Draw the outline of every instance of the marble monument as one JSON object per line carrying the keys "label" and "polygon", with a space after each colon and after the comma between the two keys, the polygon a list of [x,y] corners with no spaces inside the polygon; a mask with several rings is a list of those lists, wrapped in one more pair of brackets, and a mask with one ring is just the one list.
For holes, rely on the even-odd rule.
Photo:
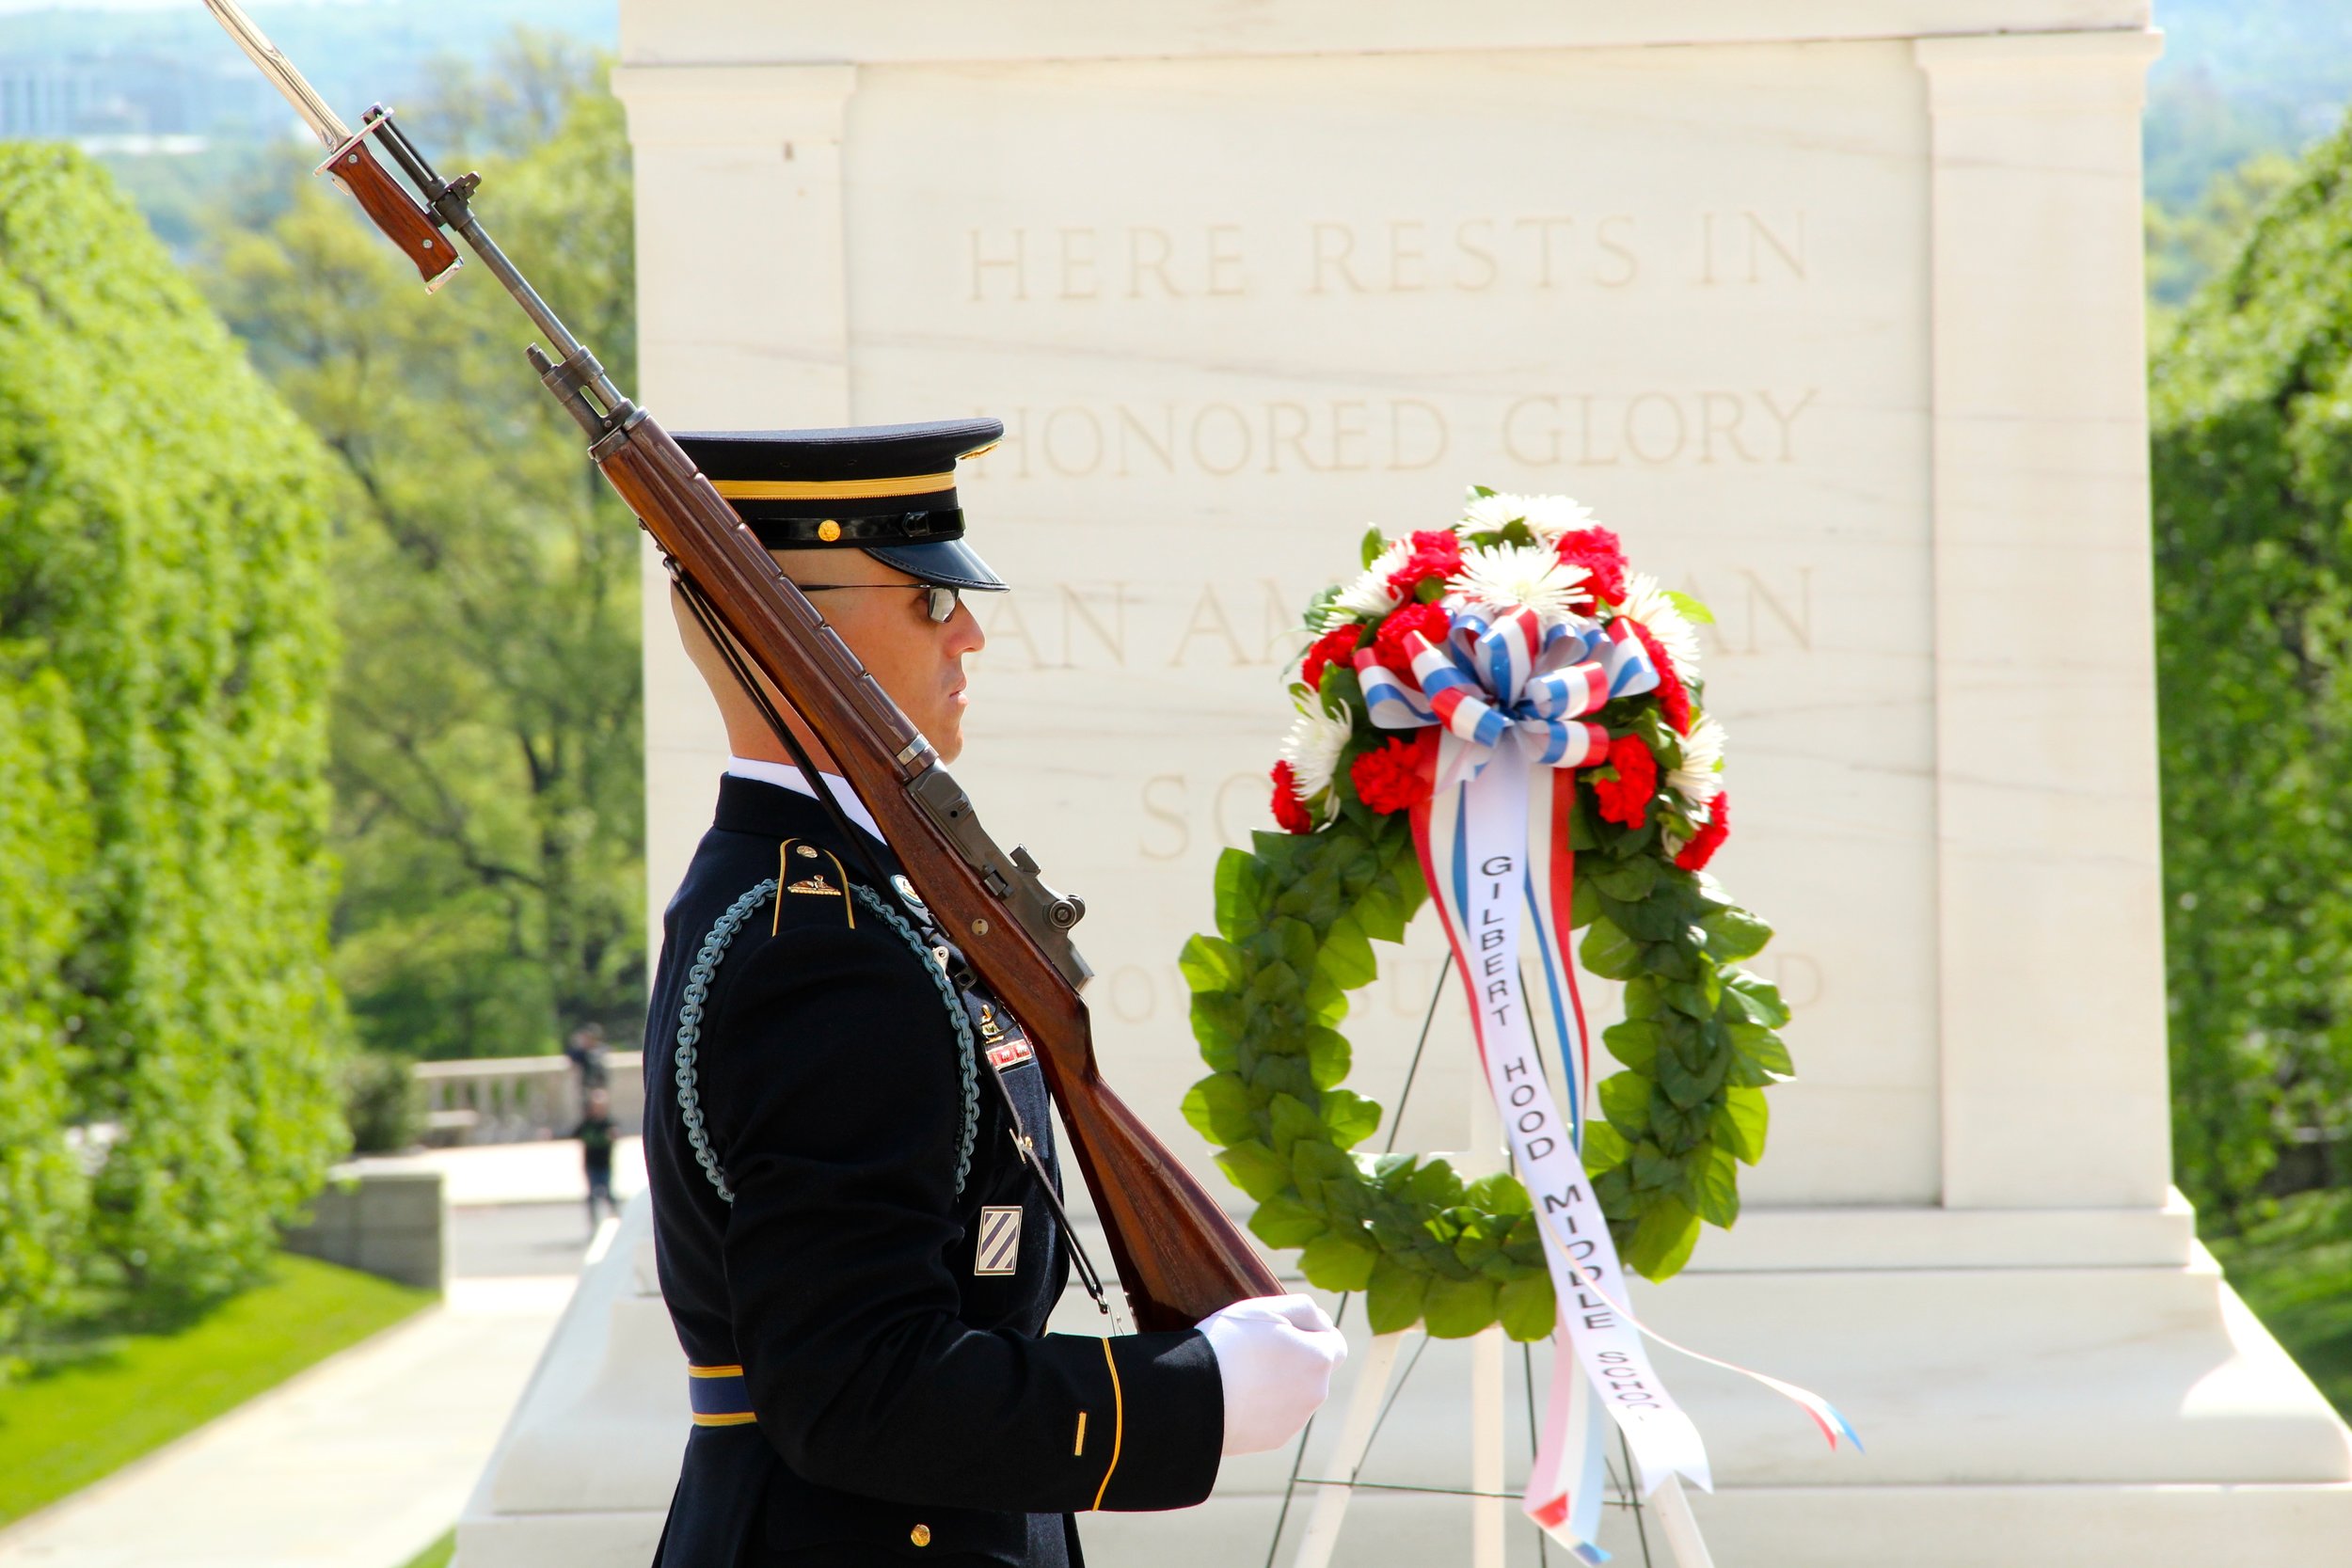
{"label": "marble monument", "polygon": [[[2139,103],[2158,41],[2145,0],[1676,0],[1643,8],[1544,0],[1406,8],[1316,0],[1151,4],[623,0],[621,95],[636,153],[644,398],[673,428],[794,426],[997,414],[1009,436],[963,480],[976,544],[1020,591],[987,604],[963,780],[993,827],[1090,903],[1081,937],[1105,1072],[1183,1153],[1213,1168],[1175,1106],[1199,1068],[1175,955],[1208,920],[1215,855],[1260,826],[1303,600],[1348,566],[1360,531],[1440,525],[1470,483],[1575,495],[1621,532],[1637,562],[1711,604],[1708,698],[1729,730],[1738,828],[1717,868],[1780,932],[1760,966],[1792,1002],[1799,1082],[1775,1091],[1772,1146],[1735,1232],[1708,1231],[1688,1274],[1641,1299],[1662,1332],[1822,1391],[1861,1427],[1868,1455],[1829,1454],[1793,1409],[1697,1365],[1661,1362],[1708,1437],[1720,1486],[1695,1506],[1721,1560],[1739,1564],[2185,1563],[2318,1555],[2352,1528],[2352,1436],[2221,1280],[2169,1177],[2141,308]],[[461,1562],[639,1562],[652,1545],[685,1430],[676,1350],[625,1243],[574,1312],[461,1528]],[[657,911],[703,825],[724,749],[647,562],[649,879]],[[1262,1559],[1288,1457],[1232,1465],[1216,1499],[1187,1515],[1088,1521],[1099,1560],[1145,1563]],[[1444,950],[1422,928],[1356,1007],[1354,1087],[1392,1103]],[[1462,1381],[1438,1350],[1374,1466],[1403,1483],[1463,1485]],[[1463,1560],[1459,1499],[1362,1494],[1340,1561]],[[1468,1136],[1466,1029],[1443,1008],[1404,1147],[1459,1148]],[[595,1485],[548,1456],[586,1445],[598,1433]]]}

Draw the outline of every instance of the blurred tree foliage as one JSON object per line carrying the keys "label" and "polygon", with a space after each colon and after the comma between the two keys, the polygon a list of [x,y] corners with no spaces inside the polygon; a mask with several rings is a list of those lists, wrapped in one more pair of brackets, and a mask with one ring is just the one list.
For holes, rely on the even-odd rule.
{"label": "blurred tree foliage", "polygon": [[[218,234],[207,286],[262,369],[347,467],[357,497],[332,562],[346,653],[334,721],[335,842],[345,870],[336,924],[338,974],[361,1037],[373,1049],[434,1057],[538,1053],[590,1020],[632,1036],[643,1021],[643,828],[636,527],[584,458],[580,435],[522,360],[532,329],[491,277],[469,266],[433,297],[344,196],[289,165],[284,180],[264,182]],[[444,171],[481,166],[484,219],[544,294],[626,386],[632,378],[634,329],[630,168],[621,112],[592,58],[556,38],[524,34],[487,71],[451,70],[441,98],[402,117]]]}
{"label": "blurred tree foliage", "polygon": [[2260,152],[2211,178],[2194,201],[2174,207],[2152,198],[2147,207],[2146,229],[2151,341],[2159,344],[2177,324],[2179,310],[2201,284],[2235,261],[2263,209],[2297,178],[2296,160],[2273,150]]}
{"label": "blurred tree foliage", "polygon": [[[62,970],[81,933],[83,887],[92,869],[93,844],[82,734],[70,695],[40,641],[0,645],[0,864],[8,873],[0,881],[0,1348],[12,1343],[30,1323],[56,1313],[72,1290],[75,1259],[87,1239],[88,1188],[66,1138],[74,1085],[65,1021],[76,1013]],[[11,635],[20,629],[13,607],[6,618]],[[8,335],[0,316],[0,341]]]}
{"label": "blurred tree foliage", "polygon": [[320,562],[333,467],[316,440],[272,393],[103,171],[67,149],[0,146],[0,1330],[132,1297],[164,1310],[234,1288],[260,1263],[341,1147],[326,941],[334,874],[326,848],[326,701],[336,647]]}
{"label": "blurred tree foliage", "polygon": [[2344,781],[2352,775],[2352,124],[2315,150],[2256,221],[2240,254],[2197,293],[2153,363],[2152,380],[2160,690],[2176,1162],[2183,1186],[2224,1227],[2247,1215],[2262,1190],[2328,1179],[2324,1161],[2290,1177],[2274,1169],[2297,1138],[2340,1133],[2352,1119],[2352,807]]}

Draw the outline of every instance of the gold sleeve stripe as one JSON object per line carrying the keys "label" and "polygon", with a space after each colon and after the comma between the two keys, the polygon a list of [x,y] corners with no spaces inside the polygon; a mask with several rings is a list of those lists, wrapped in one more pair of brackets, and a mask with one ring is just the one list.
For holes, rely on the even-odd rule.
{"label": "gold sleeve stripe", "polygon": [[1108,1367],[1114,1401],[1114,1435],[1110,1460],[1092,1508],[1099,1512],[1119,1462],[1123,1433],[1123,1398],[1115,1359],[1106,1338],[1102,1341],[1105,1360]]}
{"label": "gold sleeve stripe", "polygon": [[728,1427],[757,1423],[757,1418],[755,1412],[742,1412],[716,1414],[694,1414],[691,1418],[694,1425],[704,1427]]}
{"label": "gold sleeve stripe", "polygon": [[688,1371],[691,1378],[717,1378],[739,1377],[743,1375],[743,1369],[740,1365],[708,1366],[689,1365]]}
{"label": "gold sleeve stripe", "polygon": [[730,499],[778,500],[886,498],[934,494],[954,488],[956,476],[952,470],[931,474],[877,478],[811,481],[771,480],[713,480],[713,486],[722,497]]}
{"label": "gold sleeve stripe", "polygon": [[1076,1434],[1073,1449],[1073,1456],[1082,1456],[1084,1450],[1088,1415],[1086,1410],[1081,1409],[1077,1414]]}

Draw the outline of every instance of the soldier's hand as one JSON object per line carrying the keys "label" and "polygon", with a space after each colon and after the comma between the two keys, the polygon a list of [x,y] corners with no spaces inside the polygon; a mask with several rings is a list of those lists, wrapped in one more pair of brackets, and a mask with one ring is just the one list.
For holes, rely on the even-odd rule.
{"label": "soldier's hand", "polygon": [[1198,1323],[1216,1356],[1223,1389],[1225,1419],[1222,1453],[1231,1456],[1277,1448],[1295,1435],[1327,1398],[1332,1373],[1346,1355],[1345,1340],[1320,1307],[1302,1294],[1247,1299],[1220,1310]]}

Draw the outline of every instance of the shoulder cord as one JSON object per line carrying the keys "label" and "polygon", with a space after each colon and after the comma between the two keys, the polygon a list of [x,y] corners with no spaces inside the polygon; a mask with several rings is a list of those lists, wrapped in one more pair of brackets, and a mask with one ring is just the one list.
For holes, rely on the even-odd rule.
{"label": "shoulder cord", "polygon": [[[712,976],[743,921],[778,889],[777,879],[768,878],[746,892],[723,913],[707,934],[690,971],[679,1017],[674,1057],[677,1105],[697,1162],[723,1202],[736,1201],[709,1139],[700,1102],[696,1069],[700,1027]],[[863,884],[852,884],[854,894],[893,927],[918,957],[937,986],[950,1017],[958,1041],[961,1083],[962,1118],[955,1182],[956,1196],[961,1196],[968,1180],[977,1125],[977,1080],[976,1052],[969,1021],[938,960],[904,920]]]}

